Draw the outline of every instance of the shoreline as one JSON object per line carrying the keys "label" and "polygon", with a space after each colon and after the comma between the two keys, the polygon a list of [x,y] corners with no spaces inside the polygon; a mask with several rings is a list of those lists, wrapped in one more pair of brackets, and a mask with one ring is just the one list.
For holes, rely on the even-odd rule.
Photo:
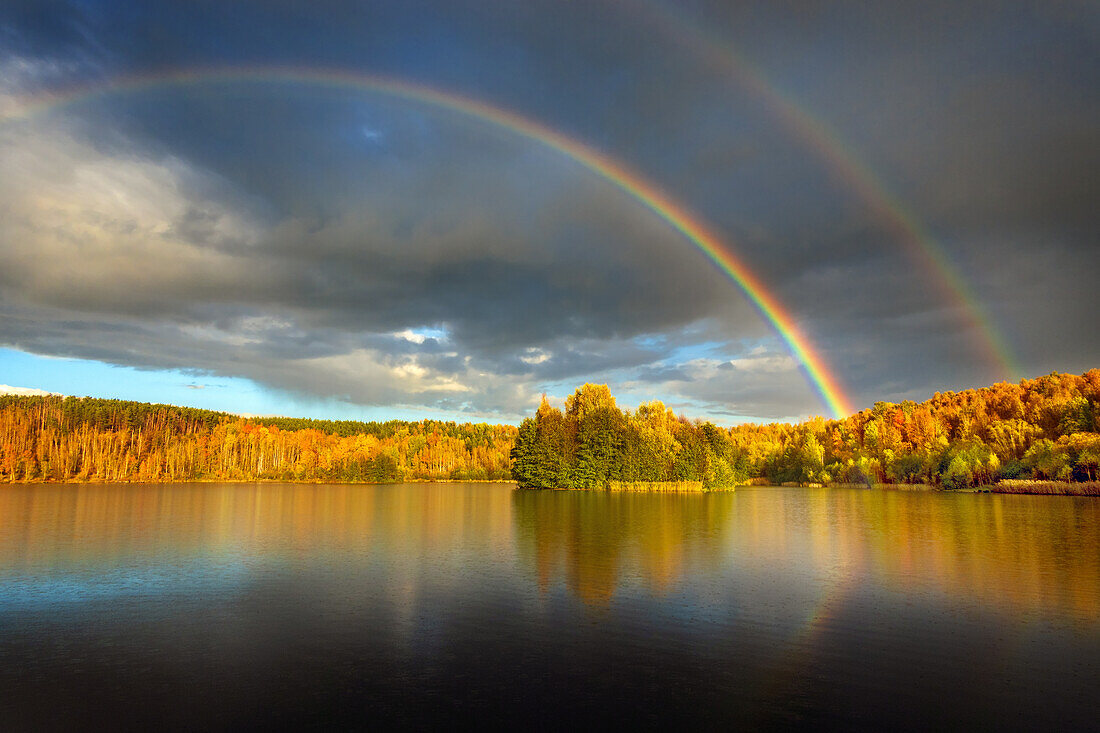
{"label": "shoreline", "polygon": [[[947,489],[929,484],[887,484],[883,483],[863,484],[830,484],[825,488],[851,488],[869,490],[920,491],[954,494],[976,494],[980,493],[1059,496],[1100,496],[1100,481],[1088,482],[1074,482],[1027,480],[1006,480],[997,484],[981,485],[958,489]],[[819,488],[821,484],[804,485],[805,488]]]}
{"label": "shoreline", "polygon": [[[716,493],[734,493],[736,489],[758,487],[822,489],[858,489],[872,491],[928,492],[933,493],[1100,497],[1100,482],[1015,481],[957,489],[947,489],[929,484],[849,484],[797,484],[790,482],[779,485],[751,481],[722,489],[617,487],[582,489],[535,487],[515,487],[524,490],[577,491],[602,491],[612,493],[682,493],[687,494]],[[97,478],[89,479],[74,478],[66,480],[48,479],[11,479],[4,481],[4,485],[123,485],[216,484],[236,483],[241,484],[343,485],[356,486],[388,486],[406,484],[517,484],[513,479],[406,479],[398,481],[348,481],[317,479],[229,478],[175,479],[126,479],[110,480]]]}
{"label": "shoreline", "polygon": [[452,484],[479,483],[507,484],[516,482],[510,479],[408,479],[397,481],[349,481],[318,479],[229,478],[173,479],[83,479],[75,478],[66,480],[50,479],[15,479],[2,482],[8,485],[68,485],[72,484],[91,485],[142,484],[215,484],[230,483],[249,484],[258,483],[311,485],[309,484],[378,486],[425,483],[423,484],[440,483]]}

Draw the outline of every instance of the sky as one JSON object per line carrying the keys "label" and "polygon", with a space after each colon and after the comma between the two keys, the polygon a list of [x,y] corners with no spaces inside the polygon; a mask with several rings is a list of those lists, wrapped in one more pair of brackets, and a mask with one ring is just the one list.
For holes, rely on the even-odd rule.
{"label": "sky", "polygon": [[375,2],[215,2],[6,0],[0,11],[0,389],[167,402],[256,415],[515,422],[532,412],[543,392],[558,402],[584,382],[607,383],[625,408],[656,398],[680,413],[724,423],[802,419],[1058,371],[1079,373],[1100,366],[1100,8],[1092,2],[666,2],[662,0]]}

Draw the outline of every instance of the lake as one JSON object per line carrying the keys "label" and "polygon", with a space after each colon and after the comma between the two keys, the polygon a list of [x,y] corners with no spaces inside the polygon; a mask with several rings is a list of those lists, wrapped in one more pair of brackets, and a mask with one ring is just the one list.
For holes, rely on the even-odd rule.
{"label": "lake", "polygon": [[507,484],[318,485],[262,484],[152,485],[11,485],[0,488],[0,719],[5,729],[305,727],[331,729],[475,723],[545,729],[577,724],[657,726],[927,728],[951,726],[1096,729],[1100,715],[1100,498],[751,487],[723,495],[520,491]]}

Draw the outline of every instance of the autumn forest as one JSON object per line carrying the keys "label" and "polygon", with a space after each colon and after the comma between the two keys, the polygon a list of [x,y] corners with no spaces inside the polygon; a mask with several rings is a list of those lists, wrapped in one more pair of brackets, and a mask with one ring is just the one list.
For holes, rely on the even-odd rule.
{"label": "autumn forest", "polygon": [[427,480],[513,480],[525,487],[604,488],[651,482],[709,490],[751,482],[815,484],[922,484],[945,489],[1051,481],[1093,484],[1100,479],[1100,368],[1079,376],[1060,374],[959,392],[938,393],[925,402],[881,403],[840,420],[816,418],[797,424],[747,424],[726,428],[676,415],[660,402],[645,403],[632,411],[620,411],[606,386],[585,384],[566,400],[563,411],[543,400],[535,415],[518,426],[426,421],[357,422],[280,418],[249,418],[199,409],[89,398],[0,396],[0,478],[6,481],[149,481],[250,480],[388,482]]}

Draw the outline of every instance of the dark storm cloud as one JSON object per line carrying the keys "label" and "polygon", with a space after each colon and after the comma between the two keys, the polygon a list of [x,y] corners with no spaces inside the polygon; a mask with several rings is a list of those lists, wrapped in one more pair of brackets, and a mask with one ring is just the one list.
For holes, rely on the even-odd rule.
{"label": "dark storm cloud", "polygon": [[[606,342],[665,329],[709,315],[746,313],[744,304],[729,298],[729,285],[669,229],[605,183],[576,178],[576,165],[567,164],[559,175],[573,186],[539,186],[544,201],[533,216],[525,193],[515,194],[512,145],[491,163],[460,164],[467,186],[443,200],[444,186],[425,212],[419,178],[391,185],[379,203],[368,186],[359,207],[320,219],[274,218],[244,195],[225,195],[226,179],[153,149],[102,149],[59,118],[45,125],[11,124],[4,134],[4,169],[19,173],[0,180],[10,213],[1,227],[5,312],[4,341],[30,351],[97,359],[146,368],[179,367],[257,379],[274,386],[370,404],[408,403],[483,411],[488,404],[525,405],[520,386],[544,375],[568,377],[653,360],[654,352]],[[445,329],[445,338],[399,338],[397,332],[426,327]],[[503,373],[520,378],[510,389],[493,383]],[[536,156],[543,167],[561,163],[551,155]],[[491,146],[472,149],[479,156],[492,155]]]}
{"label": "dark storm cloud", "polygon": [[99,45],[88,29],[88,20],[81,6],[65,0],[9,0],[0,11],[0,35],[5,41],[4,46],[10,53],[33,56],[45,54],[56,57],[73,55],[80,56],[86,52],[98,49]]}
{"label": "dark storm cloud", "polygon": [[[1001,376],[982,348],[983,335],[883,202],[922,225],[1017,352],[1026,372],[1087,368],[1100,357],[1090,320],[1099,303],[1090,282],[1100,267],[1096,197],[1100,142],[1100,19],[1086,4],[904,4],[690,3],[672,13],[736,47],[782,90],[834,129],[847,148],[822,152],[731,70],[689,42],[691,31],[626,0],[606,3],[6,3],[0,10],[2,94],[119,74],[146,74],[172,68],[268,64],[344,68],[420,81],[512,108],[621,158],[709,221],[774,291],[861,404],[908,393],[981,384]],[[289,85],[203,84],[89,100],[31,123],[2,123],[4,217],[0,239],[0,340],[30,350],[149,367],[190,367],[361,403],[396,403],[514,414],[543,384],[602,375],[673,392],[713,413],[779,417],[821,411],[796,366],[756,357],[749,370],[741,344],[768,341],[771,356],[782,347],[732,285],[688,244],[644,208],[553,151],[482,122],[394,98]],[[831,157],[839,154],[867,163],[884,185],[875,201],[854,189]]]}

